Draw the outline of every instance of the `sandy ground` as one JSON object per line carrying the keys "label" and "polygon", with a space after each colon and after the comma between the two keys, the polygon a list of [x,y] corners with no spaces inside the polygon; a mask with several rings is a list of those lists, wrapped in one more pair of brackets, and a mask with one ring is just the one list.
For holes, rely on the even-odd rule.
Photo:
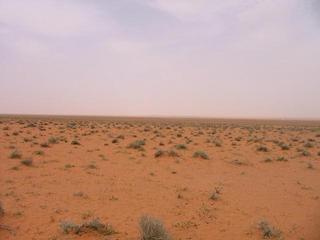
{"label": "sandy ground", "polygon": [[[47,240],[84,239],[139,239],[139,220],[142,215],[147,214],[162,220],[173,239],[231,239],[264,239],[263,232],[258,225],[262,220],[271,227],[276,234],[270,239],[313,240],[320,240],[320,122],[241,121],[174,119],[164,119],[60,118],[12,117],[2,116],[0,120],[0,199],[5,213],[0,219],[0,224],[5,225],[12,230],[0,229],[0,239],[43,239]],[[59,225],[64,221],[71,221],[78,224],[97,218],[104,223],[111,224],[117,233],[107,236],[92,232],[80,234],[65,234]],[[139,139],[146,144],[133,148],[127,146]],[[209,159],[193,156],[196,151],[207,154]],[[25,165],[28,159],[33,161],[30,166]]]}

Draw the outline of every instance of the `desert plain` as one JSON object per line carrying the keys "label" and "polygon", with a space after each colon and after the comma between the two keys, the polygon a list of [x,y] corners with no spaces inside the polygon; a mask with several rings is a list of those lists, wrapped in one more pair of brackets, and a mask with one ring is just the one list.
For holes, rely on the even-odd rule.
{"label": "desert plain", "polygon": [[[255,240],[262,239],[320,240],[320,121],[310,121],[192,119],[84,117],[34,116],[8,116],[2,115],[0,121],[0,240],[27,240],[107,239],[132,240],[142,239],[139,224],[141,216],[150,216],[162,222],[172,239],[216,240],[241,239]],[[74,231],[74,226],[85,226],[84,231]],[[105,227],[104,231],[98,231],[97,224]]]}

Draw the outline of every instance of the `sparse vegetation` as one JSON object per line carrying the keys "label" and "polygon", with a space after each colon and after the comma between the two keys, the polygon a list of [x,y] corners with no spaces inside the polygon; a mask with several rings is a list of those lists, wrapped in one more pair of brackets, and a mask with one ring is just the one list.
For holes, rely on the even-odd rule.
{"label": "sparse vegetation", "polygon": [[65,164],[64,168],[65,167],[67,169],[75,167],[74,165],[70,164]]}
{"label": "sparse vegetation", "polygon": [[268,163],[272,162],[272,159],[271,158],[267,158],[262,162]]}
{"label": "sparse vegetation", "polygon": [[48,148],[49,146],[50,145],[46,142],[44,142],[39,145],[44,148]]}
{"label": "sparse vegetation", "polygon": [[259,222],[258,225],[258,226],[262,233],[262,236],[265,238],[271,238],[280,237],[281,233],[278,229],[275,228],[266,221],[262,220],[264,221]]}
{"label": "sparse vegetation", "polygon": [[308,148],[312,148],[315,146],[310,142],[308,142],[304,144],[304,147]]}
{"label": "sparse vegetation", "polygon": [[77,140],[75,139],[71,141],[71,145],[80,145],[80,142]]}
{"label": "sparse vegetation", "polygon": [[21,165],[22,164],[26,166],[32,166],[33,164],[33,160],[30,158],[26,159],[25,159],[21,161]]}
{"label": "sparse vegetation", "polygon": [[285,161],[288,161],[285,157],[281,156],[276,159],[278,161],[283,161],[281,162]]}
{"label": "sparse vegetation", "polygon": [[19,159],[23,156],[22,155],[18,150],[13,150],[15,151],[11,152],[10,157],[12,159]]}
{"label": "sparse vegetation", "polygon": [[97,166],[94,164],[92,163],[86,166],[88,167],[86,168],[91,169],[97,169]]}
{"label": "sparse vegetation", "polygon": [[172,150],[170,150],[166,153],[168,153],[168,156],[173,157],[178,157],[179,155],[176,151]]}
{"label": "sparse vegetation", "polygon": [[175,145],[175,148],[179,150],[183,150],[187,149],[187,146],[184,144],[179,144]]}
{"label": "sparse vegetation", "polygon": [[308,150],[303,150],[301,154],[303,154],[301,155],[306,157],[311,156],[310,152],[306,151]]}
{"label": "sparse vegetation", "polygon": [[220,197],[221,192],[221,188],[215,187],[215,189],[213,193],[211,194],[210,199],[213,200],[218,200]]}
{"label": "sparse vegetation", "polygon": [[280,146],[282,150],[289,150],[290,148],[290,146],[289,145],[284,143],[280,143],[279,146]]}
{"label": "sparse vegetation", "polygon": [[180,155],[178,153],[173,150],[169,150],[167,151],[159,149],[155,152],[154,157],[157,158],[162,156],[177,157]]}
{"label": "sparse vegetation", "polygon": [[163,156],[165,153],[165,151],[159,149],[159,150],[156,151],[154,155],[156,159],[157,158]]}
{"label": "sparse vegetation", "polygon": [[140,239],[143,240],[170,240],[171,238],[169,234],[161,221],[150,216],[144,215],[146,216],[142,216],[139,223],[140,227],[140,235],[141,235]]}
{"label": "sparse vegetation", "polygon": [[[266,122],[226,121],[204,119],[200,120],[154,119],[96,118],[77,117],[72,122],[61,117],[57,120],[38,117],[34,120],[22,121],[0,116],[0,129],[7,125],[11,129],[0,134],[3,178],[3,190],[0,197],[5,205],[6,214],[0,221],[0,233],[10,237],[4,230],[2,223],[9,222],[20,233],[31,226],[26,220],[32,218],[32,211],[27,211],[31,201],[41,213],[32,223],[36,226],[35,230],[25,232],[25,239],[44,237],[51,240],[84,238],[119,239],[163,240],[170,239],[169,233],[161,221],[148,216],[143,217],[134,224],[136,210],[147,211],[157,214],[161,213],[158,208],[176,211],[163,213],[169,228],[173,229],[175,239],[218,237],[214,234],[223,229],[229,231],[228,236],[274,239],[282,239],[286,236],[306,237],[311,227],[307,226],[296,230],[292,228],[290,217],[294,217],[299,213],[287,214],[294,210],[294,204],[278,205],[276,209],[282,213],[275,216],[286,234],[282,234],[266,221],[251,223],[246,221],[241,228],[241,233],[234,228],[227,229],[226,222],[222,216],[231,216],[238,220],[244,217],[241,206],[247,205],[244,213],[253,216],[272,216],[262,206],[268,204],[268,199],[276,199],[283,203],[289,198],[294,202],[307,202],[298,206],[309,216],[314,216],[310,204],[319,200],[320,193],[316,181],[319,170],[320,150],[320,138],[316,136],[314,123],[310,127],[305,121],[301,127],[298,122],[286,125],[285,121]],[[121,231],[117,236],[107,236],[115,232],[111,226],[103,224],[114,218]],[[247,196],[247,191],[260,193],[257,198],[253,195]],[[51,147],[47,149],[40,146],[44,140]],[[116,214],[119,209],[123,212],[129,212],[128,216]],[[270,191],[270,186],[277,185],[275,191]],[[70,220],[59,223],[68,215]],[[139,228],[141,233],[137,234],[133,227]],[[0,203],[0,216],[4,212]],[[50,224],[49,228],[39,223]],[[26,128],[32,122],[33,128]],[[61,233],[55,231],[54,225]],[[20,134],[14,136],[14,131]],[[94,219],[99,216],[102,220]]]}
{"label": "sparse vegetation", "polygon": [[135,149],[142,150],[144,145],[145,145],[145,141],[143,140],[137,140],[135,141],[131,143],[130,143],[128,147],[131,148]]}
{"label": "sparse vegetation", "polygon": [[80,235],[84,233],[92,232],[96,232],[102,235],[111,235],[116,233],[112,226],[108,224],[100,223],[102,222],[98,219],[94,219],[90,221],[80,224],[79,225],[72,222],[67,221],[61,222],[60,226],[63,232],[67,234],[71,233]]}
{"label": "sparse vegetation", "polygon": [[257,147],[257,151],[262,152],[268,152],[268,148],[265,146],[261,145]]}
{"label": "sparse vegetation", "polygon": [[199,150],[200,151],[196,151],[193,155],[194,158],[200,158],[208,160],[209,158],[208,154],[206,152]]}
{"label": "sparse vegetation", "polygon": [[49,143],[51,144],[55,144],[59,143],[59,139],[55,137],[50,137],[48,140]]}
{"label": "sparse vegetation", "polygon": [[44,152],[42,150],[38,150],[34,152],[35,155],[39,155],[40,156],[44,155]]}

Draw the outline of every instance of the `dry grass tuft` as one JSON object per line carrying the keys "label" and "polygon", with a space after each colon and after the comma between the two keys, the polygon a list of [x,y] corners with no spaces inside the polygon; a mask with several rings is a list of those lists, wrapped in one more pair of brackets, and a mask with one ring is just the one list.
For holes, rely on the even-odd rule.
{"label": "dry grass tuft", "polygon": [[116,233],[112,226],[108,224],[101,223],[99,219],[94,219],[90,221],[80,224],[79,225],[72,222],[68,222],[68,221],[61,222],[60,226],[63,232],[67,234],[71,233],[81,235],[82,233],[93,232],[91,231],[96,232],[102,235],[111,235]]}
{"label": "dry grass tuft", "polygon": [[150,216],[145,215],[141,217],[139,225],[140,225],[141,240],[170,240],[171,238],[169,234],[166,230],[162,222]]}
{"label": "dry grass tuft", "polygon": [[27,159],[21,160],[21,164],[22,164],[26,166],[32,166],[33,164],[33,160],[29,158]]}
{"label": "dry grass tuft", "polygon": [[266,221],[262,220],[264,221],[259,222],[258,225],[258,226],[261,231],[264,238],[279,238],[281,236],[281,232],[277,229],[275,228]]}
{"label": "dry grass tuft", "polygon": [[137,140],[133,142],[128,145],[128,148],[139,149],[137,150],[142,150],[144,145],[145,145],[145,141],[143,140]]}
{"label": "dry grass tuft", "polygon": [[12,159],[19,159],[23,156],[22,155],[18,150],[13,150],[15,151],[11,152],[10,157]]}
{"label": "dry grass tuft", "polygon": [[207,153],[203,151],[196,151],[193,155],[194,158],[200,158],[208,160],[209,158],[209,157]]}

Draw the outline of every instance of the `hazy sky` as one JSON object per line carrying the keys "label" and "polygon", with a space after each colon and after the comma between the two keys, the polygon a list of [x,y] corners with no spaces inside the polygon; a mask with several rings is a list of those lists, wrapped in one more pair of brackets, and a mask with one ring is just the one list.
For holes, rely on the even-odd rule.
{"label": "hazy sky", "polygon": [[230,117],[320,118],[320,0],[100,0],[0,0],[0,113],[65,114],[126,115],[154,115]]}

